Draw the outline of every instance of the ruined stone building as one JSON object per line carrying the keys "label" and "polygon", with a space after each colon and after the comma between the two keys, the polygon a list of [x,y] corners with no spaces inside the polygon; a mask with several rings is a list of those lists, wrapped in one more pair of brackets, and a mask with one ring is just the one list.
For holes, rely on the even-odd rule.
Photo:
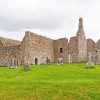
{"label": "ruined stone building", "polygon": [[17,65],[20,65],[26,62],[28,62],[30,64],[43,64],[47,63],[47,57],[50,61],[51,62],[56,62],[58,58],[63,58],[64,63],[65,62],[68,62],[69,54],[73,62],[87,61],[88,53],[90,52],[96,55],[94,57],[95,63],[100,64],[100,40],[97,40],[99,41],[95,43],[92,39],[86,39],[86,37],[84,31],[83,24],[83,20],[81,17],[79,20],[78,30],[76,34],[76,36],[70,38],[69,43],[68,40],[69,39],[63,38],[56,40],[51,39],[44,36],[39,35],[29,32],[30,31],[25,32],[25,35],[22,41],[21,42],[19,41],[9,39],[0,37],[0,65],[6,66],[10,66],[13,63]]}

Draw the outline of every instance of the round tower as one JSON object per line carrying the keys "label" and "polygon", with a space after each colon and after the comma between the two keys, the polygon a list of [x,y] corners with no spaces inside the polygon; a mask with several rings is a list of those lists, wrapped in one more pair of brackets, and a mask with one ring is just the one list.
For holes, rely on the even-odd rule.
{"label": "round tower", "polygon": [[81,61],[87,61],[87,41],[84,30],[83,25],[83,20],[80,16],[79,21],[78,29],[77,34],[78,50],[78,60]]}

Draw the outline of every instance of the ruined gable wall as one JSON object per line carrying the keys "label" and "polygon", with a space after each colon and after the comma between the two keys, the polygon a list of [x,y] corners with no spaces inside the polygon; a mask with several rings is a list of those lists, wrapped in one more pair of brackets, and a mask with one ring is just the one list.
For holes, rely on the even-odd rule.
{"label": "ruined gable wall", "polygon": [[69,43],[69,54],[71,54],[72,60],[73,62],[77,62],[78,60],[78,40],[76,36],[75,37],[71,37]]}
{"label": "ruined gable wall", "polygon": [[95,62],[96,64],[100,64],[100,38],[95,45],[95,54],[96,54],[95,58]]}
{"label": "ruined gable wall", "polygon": [[[9,65],[10,61],[14,58],[15,58],[19,60],[19,54],[20,56],[19,51],[19,47],[20,41],[18,41],[10,39],[0,37],[0,65],[6,66]],[[19,64],[19,61],[18,62]]]}
{"label": "ruined gable wall", "polygon": [[25,52],[25,48],[27,37],[25,35],[24,37],[20,45],[19,44],[19,48],[18,51],[19,55],[18,58],[19,56],[19,61],[20,65],[23,65],[24,61]]}
{"label": "ruined gable wall", "polygon": [[87,39],[87,53],[92,52],[96,51],[95,50],[95,42],[91,39]]}
{"label": "ruined gable wall", "polygon": [[0,46],[4,46],[3,45],[0,39]]}
{"label": "ruined gable wall", "polygon": [[22,40],[23,55],[23,60],[26,61],[27,61],[31,64],[35,64],[35,58],[39,59],[38,60],[38,63],[41,64],[42,63],[46,63],[46,58],[49,57],[51,61],[54,61],[54,57],[53,46],[53,40],[43,36],[37,35],[33,33],[27,31],[25,35],[23,42]]}
{"label": "ruined gable wall", "polygon": [[0,45],[1,44],[1,42],[4,47],[16,46],[20,45],[20,41],[15,40],[6,38],[0,37],[0,43],[1,41]]}
{"label": "ruined gable wall", "polygon": [[[63,61],[66,62],[68,61],[68,39],[64,38],[56,40],[54,40],[54,50],[55,60],[56,62],[58,58],[63,58]],[[60,54],[60,49],[61,47],[63,52],[61,53]]]}
{"label": "ruined gable wall", "polygon": [[0,47],[0,65],[3,66],[1,65],[6,66],[8,66],[13,58],[16,58],[18,60],[19,59],[19,55],[18,51],[19,47],[18,46],[6,47],[2,47],[4,46]]}
{"label": "ruined gable wall", "polygon": [[95,49],[98,50],[100,50],[100,39],[96,42],[95,47]]}

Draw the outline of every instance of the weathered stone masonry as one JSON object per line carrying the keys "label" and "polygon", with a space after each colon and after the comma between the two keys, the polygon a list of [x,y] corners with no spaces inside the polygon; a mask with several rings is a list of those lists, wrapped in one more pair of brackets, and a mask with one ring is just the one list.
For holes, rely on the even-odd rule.
{"label": "weathered stone masonry", "polygon": [[23,51],[23,55],[22,53],[23,57],[23,61],[27,61],[31,64],[35,64],[36,62],[35,61],[37,58],[37,62],[38,64],[45,63],[46,63],[46,59],[47,57],[51,59],[52,63],[54,60],[54,53],[53,44],[53,40],[45,37],[43,36],[37,35],[33,33],[29,32],[26,32],[25,36],[22,42],[23,42],[23,49],[24,47]]}
{"label": "weathered stone masonry", "polygon": [[[19,41],[8,39],[0,37],[0,66],[9,66],[13,63],[17,64],[15,65],[20,65],[26,63],[24,62],[28,62],[30,64],[46,64],[46,59],[49,58],[50,60],[50,62],[56,62],[58,58],[63,58],[64,63],[65,62],[68,62],[68,57],[70,53],[72,59],[72,63],[73,62],[87,61],[87,56],[90,52],[94,54],[95,54],[94,59],[95,59],[95,63],[100,64],[100,40],[96,43],[91,39],[86,39],[83,26],[83,20],[81,17],[79,20],[78,30],[76,34],[76,36],[70,38],[69,43],[68,40],[69,39],[63,38],[57,40],[53,40],[44,36],[38,35],[34,33],[28,31],[24,33],[26,34],[21,42]],[[15,62],[12,62],[13,61]]]}

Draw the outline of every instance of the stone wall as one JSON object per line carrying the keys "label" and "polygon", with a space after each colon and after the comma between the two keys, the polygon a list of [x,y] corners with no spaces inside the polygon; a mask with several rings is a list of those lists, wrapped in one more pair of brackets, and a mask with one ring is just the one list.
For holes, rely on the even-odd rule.
{"label": "stone wall", "polygon": [[24,38],[22,42],[21,48],[23,48],[23,52],[22,50],[23,54],[22,52],[23,57],[23,61],[26,62],[26,61],[30,63],[31,64],[39,63],[38,64],[46,63],[46,58],[48,57],[51,61],[52,63],[54,60],[54,53],[53,49],[54,51],[53,44],[53,40],[46,37],[35,34],[27,31]]}
{"label": "stone wall", "polygon": [[98,50],[100,50],[100,39],[96,42],[95,47],[95,49]]}
{"label": "stone wall", "polygon": [[95,42],[91,39],[87,39],[87,53],[91,53],[95,51]]}
{"label": "stone wall", "polygon": [[17,61],[18,66],[19,65],[19,61],[17,60],[19,60],[18,47],[19,46],[6,47],[2,47],[4,46],[0,47],[0,65],[7,66],[9,66],[11,62],[11,61],[14,57]]}
{"label": "stone wall", "polygon": [[[56,62],[58,58],[63,58],[63,61],[66,62],[68,61],[68,39],[64,38],[56,40],[54,40],[54,50],[55,60]],[[62,49],[62,52],[60,52],[60,49]]]}
{"label": "stone wall", "polygon": [[73,62],[83,61],[87,61],[87,54],[90,52],[94,52],[95,56],[94,58],[96,63],[96,64],[100,64],[100,39],[96,44],[93,40],[89,39],[86,39],[83,26],[83,20],[81,17],[79,20],[78,29],[77,33],[75,37],[71,37],[68,43],[68,39],[64,38],[59,39],[57,40],[53,40],[48,38],[44,36],[38,35],[34,33],[28,32],[30,31],[25,32],[25,35],[22,41],[22,42],[10,39],[0,37],[0,65],[9,65],[9,64],[12,59],[16,59],[17,60],[17,64],[20,65],[26,62],[28,62],[30,64],[44,64],[46,63],[46,59],[49,58],[51,62],[56,62],[58,58],[63,58],[64,63],[65,62],[68,62],[69,54]]}
{"label": "stone wall", "polygon": [[0,38],[0,65],[7,66],[9,66],[11,64],[11,60],[14,59],[16,59],[17,63],[18,66],[20,64],[19,57],[20,53],[19,55],[19,49],[20,41],[18,41],[14,40],[1,37]]}
{"label": "stone wall", "polygon": [[96,64],[100,64],[100,38],[95,45],[95,56],[96,54],[95,58],[95,62]]}
{"label": "stone wall", "polygon": [[2,41],[0,44],[0,65],[4,65],[5,66],[9,65],[10,61],[14,58],[17,59],[17,64],[20,65],[26,62],[31,63],[29,64],[34,64],[36,63],[36,59],[37,59],[37,63],[39,64],[46,63],[47,56],[49,58],[51,62],[54,62],[54,53],[53,40],[43,36],[37,35],[33,33],[27,31],[25,35],[25,36],[20,44],[21,45],[15,46],[10,46],[13,44],[9,45],[11,44],[7,45],[3,40],[3,47],[2,45]]}
{"label": "stone wall", "polygon": [[0,39],[0,46],[4,46],[3,45]]}
{"label": "stone wall", "polygon": [[3,53],[3,47],[4,46],[0,45],[0,65],[3,65],[3,61],[2,63],[3,57],[2,58]]}
{"label": "stone wall", "polygon": [[0,37],[0,44],[1,44],[5,47],[13,46],[17,46],[20,45],[20,41],[15,40],[6,38]]}
{"label": "stone wall", "polygon": [[71,37],[69,43],[69,54],[71,54],[72,60],[72,62],[77,62],[78,60],[78,40],[76,36],[75,37]]}

